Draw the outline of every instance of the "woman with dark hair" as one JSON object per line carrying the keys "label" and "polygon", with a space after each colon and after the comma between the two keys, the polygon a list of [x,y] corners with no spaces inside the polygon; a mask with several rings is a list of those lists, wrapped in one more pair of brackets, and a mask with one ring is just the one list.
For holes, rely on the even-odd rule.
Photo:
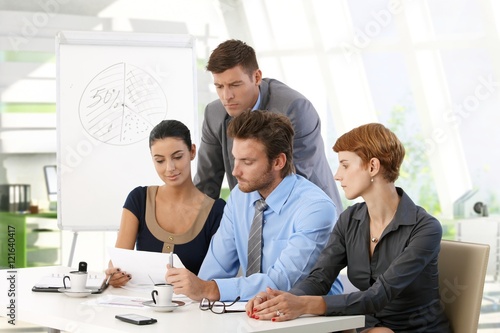
{"label": "woman with dark hair", "polygon": [[[208,249],[211,238],[218,229],[225,204],[223,199],[214,200],[203,193],[194,186],[191,175],[191,161],[196,157],[196,146],[192,144],[189,129],[182,123],[176,120],[164,120],[154,127],[150,134],[149,145],[152,158],[157,174],[164,183],[160,186],[140,186],[131,191],[126,200],[123,209],[120,227],[115,247],[120,248],[147,251],[168,253],[173,252],[177,254],[185,267],[197,274]],[[110,266],[106,271],[106,275],[111,275],[110,284],[115,287],[123,286],[133,277],[116,267]]]}
{"label": "woman with dark hair", "polygon": [[[366,327],[361,329],[363,333],[414,332],[450,332],[449,324],[440,302],[437,263],[443,229],[439,221],[413,202],[401,188],[396,187],[394,183],[398,177],[405,153],[404,147],[394,133],[380,124],[371,123],[354,129],[339,138],[332,149],[338,153],[339,165],[335,178],[341,185],[348,199],[363,198],[365,202],[354,204],[342,213],[331,234],[329,241],[308,277],[295,285],[288,293],[269,289],[260,293],[247,304],[247,313],[251,318],[278,321],[291,320],[304,314],[323,315],[365,315]],[[342,295],[326,295],[333,282],[344,267],[347,267],[349,280],[359,291]]]}

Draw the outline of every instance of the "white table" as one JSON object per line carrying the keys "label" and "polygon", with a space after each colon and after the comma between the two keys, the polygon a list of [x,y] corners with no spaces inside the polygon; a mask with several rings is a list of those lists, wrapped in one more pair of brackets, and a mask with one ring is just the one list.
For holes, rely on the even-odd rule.
{"label": "white table", "polygon": [[[32,292],[31,287],[44,276],[59,273],[65,274],[70,271],[68,267],[54,267],[24,268],[17,270],[16,305],[16,320],[27,322],[50,328],[54,331],[63,331],[83,333],[88,332],[181,332],[186,333],[193,332],[197,333],[210,332],[220,333],[227,332],[329,332],[340,331],[364,326],[364,316],[350,316],[326,317],[306,316],[285,322],[258,321],[247,317],[245,313],[237,313],[215,314],[210,311],[200,311],[197,303],[188,304],[168,313],[156,312],[149,308],[145,309],[128,309],[116,307],[85,305],[81,304],[93,297],[98,297],[102,295],[91,295],[86,298],[72,298],[59,293]],[[9,300],[7,291],[9,287],[7,277],[7,270],[0,270],[0,320],[8,321],[6,306]],[[133,313],[156,318],[158,322],[151,325],[141,326],[125,323],[114,318],[116,314]],[[149,298],[151,296],[144,292],[134,292],[123,289],[109,287],[104,294],[141,297]]]}

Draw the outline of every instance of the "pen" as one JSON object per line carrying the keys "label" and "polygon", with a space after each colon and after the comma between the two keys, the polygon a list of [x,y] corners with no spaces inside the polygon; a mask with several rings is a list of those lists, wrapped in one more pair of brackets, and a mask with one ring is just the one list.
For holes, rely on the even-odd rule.
{"label": "pen", "polygon": [[113,273],[109,275],[105,283],[104,289],[108,287],[109,285],[109,281],[110,281],[112,277],[115,273]]}
{"label": "pen", "polygon": [[171,268],[174,268],[173,261],[173,252],[171,252],[169,258],[169,264]]}

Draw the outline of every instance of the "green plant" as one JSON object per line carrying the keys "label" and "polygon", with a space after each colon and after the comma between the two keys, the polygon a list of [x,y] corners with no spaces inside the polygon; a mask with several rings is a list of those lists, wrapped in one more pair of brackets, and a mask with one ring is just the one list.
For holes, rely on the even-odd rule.
{"label": "green plant", "polygon": [[400,176],[395,185],[402,187],[405,191],[416,203],[424,208],[432,215],[439,215],[441,211],[440,205],[433,179],[428,158],[425,149],[424,139],[421,131],[419,127],[415,125],[416,121],[409,120],[408,117],[412,114],[406,107],[398,105],[391,112],[387,125],[398,137],[405,147],[406,154],[401,169]]}

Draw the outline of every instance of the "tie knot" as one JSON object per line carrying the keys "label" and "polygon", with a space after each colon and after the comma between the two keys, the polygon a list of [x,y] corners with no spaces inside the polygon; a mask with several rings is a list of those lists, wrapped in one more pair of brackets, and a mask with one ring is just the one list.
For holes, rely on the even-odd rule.
{"label": "tie knot", "polygon": [[264,199],[260,199],[255,202],[255,209],[259,211],[264,211],[268,207]]}

